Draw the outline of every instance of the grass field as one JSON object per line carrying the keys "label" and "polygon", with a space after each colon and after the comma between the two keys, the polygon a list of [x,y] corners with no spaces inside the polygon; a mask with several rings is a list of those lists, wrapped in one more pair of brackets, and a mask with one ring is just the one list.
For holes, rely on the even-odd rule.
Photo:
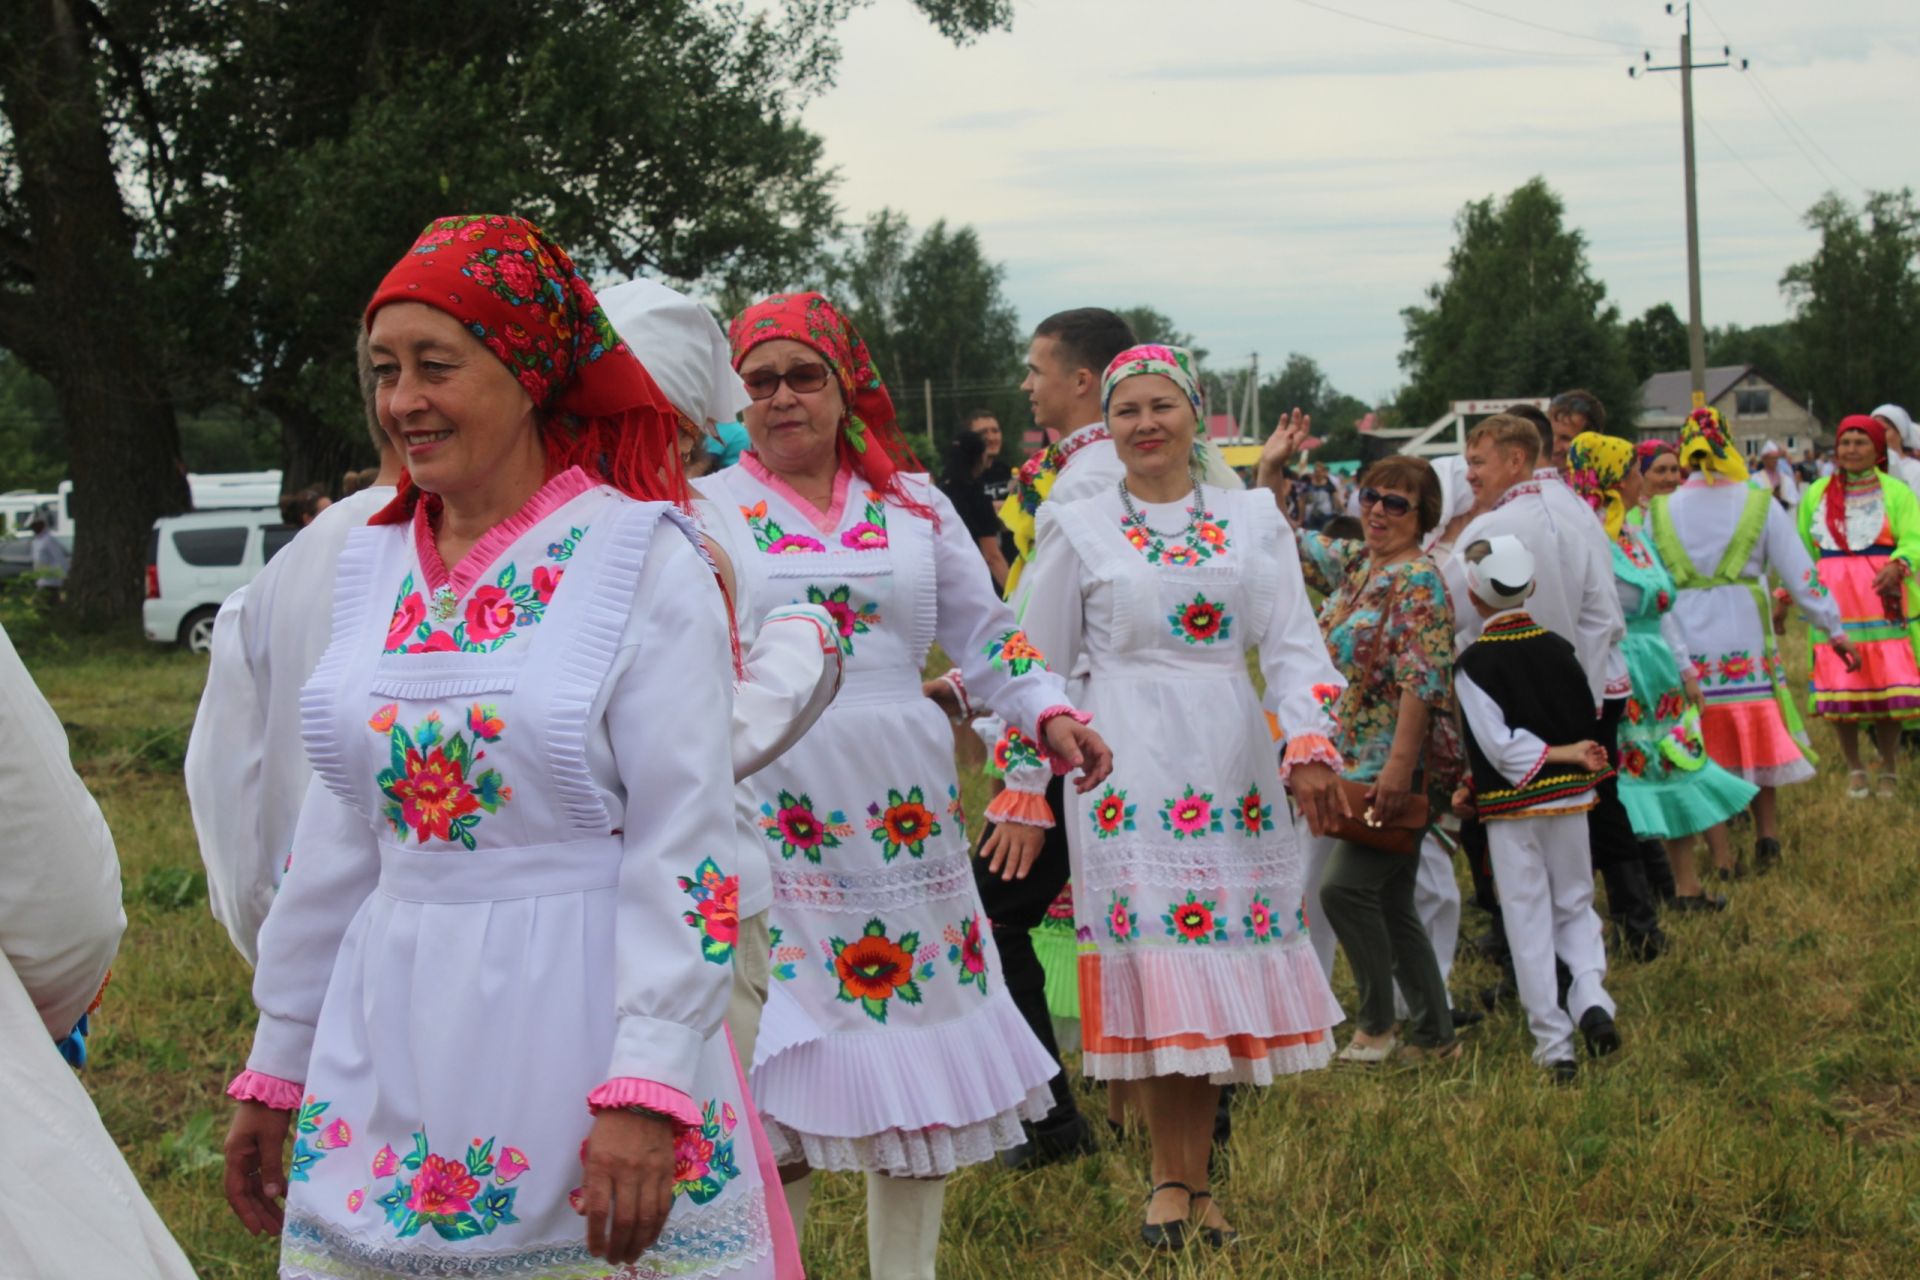
{"label": "grass field", "polygon": [[[1014,1176],[989,1167],[960,1174],[950,1189],[940,1273],[949,1280],[1159,1276],[1764,1277],[1905,1277],[1920,1271],[1920,787],[1906,779],[1896,801],[1848,802],[1831,773],[1783,797],[1785,867],[1768,879],[1738,883],[1729,912],[1672,921],[1673,953],[1651,965],[1624,964],[1610,978],[1628,1048],[1570,1089],[1551,1086],[1529,1065],[1524,1021],[1508,1012],[1477,1029],[1468,1058],[1454,1067],[1374,1074],[1321,1072],[1241,1096],[1220,1198],[1245,1238],[1234,1253],[1150,1259],[1135,1244],[1144,1187],[1145,1139],[1138,1133],[1080,1163]],[[275,1246],[245,1236],[221,1198],[219,1146],[228,1113],[220,1088],[243,1061],[253,1023],[246,970],[209,914],[179,772],[205,661],[127,641],[68,641],[13,611],[8,629],[69,731],[76,763],[103,806],[121,851],[129,926],[83,1076],[109,1129],[203,1277],[271,1276]],[[811,1275],[833,1280],[865,1276],[863,1191],[854,1177],[821,1178],[804,1244]],[[1453,986],[1469,993],[1492,978],[1479,962],[1462,959]]]}

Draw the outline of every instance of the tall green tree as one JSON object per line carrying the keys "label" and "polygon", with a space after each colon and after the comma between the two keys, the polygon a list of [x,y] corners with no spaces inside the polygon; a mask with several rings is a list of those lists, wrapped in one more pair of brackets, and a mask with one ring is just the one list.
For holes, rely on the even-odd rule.
{"label": "tall green tree", "polygon": [[[640,273],[745,289],[794,278],[812,261],[835,219],[819,141],[799,124],[800,107],[836,74],[835,29],[860,0],[792,0],[750,12],[736,0],[392,0],[379,6],[318,4],[305,0],[14,0],[0,37],[0,344],[53,384],[65,424],[80,532],[69,597],[91,614],[124,616],[137,608],[146,525],[186,504],[177,414],[222,404],[269,412],[281,423],[287,483],[332,482],[362,440],[348,344],[361,307],[383,272],[431,217],[464,210],[512,211],[539,221],[599,275]],[[911,0],[956,40],[1011,20],[1005,0]]]}
{"label": "tall green tree", "polygon": [[[1015,439],[1028,414],[1024,399],[1017,393],[1024,342],[1017,315],[1002,293],[1004,267],[987,259],[973,227],[951,228],[941,219],[916,236],[903,214],[887,209],[872,215],[830,266],[831,287],[851,313],[893,395],[903,427],[918,438],[922,452],[936,453],[949,443],[962,415],[977,407],[993,410]],[[928,418],[929,390],[934,406]]]}
{"label": "tall green tree", "polygon": [[1663,302],[1649,308],[1641,316],[1627,322],[1622,334],[1634,377],[1643,384],[1653,373],[1687,368],[1691,359],[1687,323],[1680,319],[1671,304]]}
{"label": "tall green tree", "polygon": [[1409,422],[1424,423],[1441,415],[1453,399],[1548,395],[1579,385],[1600,396],[1614,422],[1629,422],[1638,408],[1638,385],[1622,339],[1618,312],[1588,265],[1584,234],[1565,224],[1563,202],[1542,179],[1536,177],[1497,201],[1491,196],[1465,205],[1456,219],[1457,243],[1448,258],[1446,276],[1426,289],[1425,304],[1403,309],[1407,340],[1399,361],[1408,378],[1398,405]]}
{"label": "tall green tree", "polygon": [[1804,375],[1814,410],[1827,421],[1890,401],[1911,406],[1920,403],[1920,211],[1910,190],[1870,193],[1860,209],[1831,193],[1811,207],[1805,222],[1820,234],[1820,246],[1811,258],[1788,268],[1780,284],[1796,311],[1791,331],[1804,362]]}

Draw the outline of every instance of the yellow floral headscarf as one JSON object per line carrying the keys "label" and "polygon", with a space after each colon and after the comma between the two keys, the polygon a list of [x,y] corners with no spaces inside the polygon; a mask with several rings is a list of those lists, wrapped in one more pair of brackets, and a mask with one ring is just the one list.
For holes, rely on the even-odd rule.
{"label": "yellow floral headscarf", "polygon": [[1696,470],[1728,480],[1744,482],[1750,477],[1745,461],[1729,442],[1722,419],[1717,411],[1709,406],[1694,410],[1682,430],[1679,456],[1683,470]]}
{"label": "yellow floral headscarf", "polygon": [[1626,440],[1589,431],[1577,435],[1570,444],[1568,455],[1568,483],[1601,516],[1610,540],[1620,536],[1626,513],[1620,486],[1635,457],[1634,446]]}

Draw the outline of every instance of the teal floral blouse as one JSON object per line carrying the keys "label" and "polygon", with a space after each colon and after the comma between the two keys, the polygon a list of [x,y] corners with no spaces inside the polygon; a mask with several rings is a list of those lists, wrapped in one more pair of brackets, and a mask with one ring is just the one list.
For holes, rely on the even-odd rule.
{"label": "teal floral blouse", "polygon": [[[1339,726],[1336,744],[1347,765],[1344,778],[1367,783],[1379,776],[1393,745],[1401,693],[1411,693],[1431,708],[1431,726],[1421,761],[1429,794],[1449,792],[1458,771],[1459,747],[1452,689],[1454,624],[1441,573],[1424,554],[1403,564],[1370,573],[1365,545],[1301,529],[1296,532],[1306,584],[1326,596],[1318,618],[1331,656],[1350,686],[1332,708]],[[1382,608],[1397,581],[1386,638],[1388,649],[1375,665],[1371,682],[1361,687],[1382,622]]]}

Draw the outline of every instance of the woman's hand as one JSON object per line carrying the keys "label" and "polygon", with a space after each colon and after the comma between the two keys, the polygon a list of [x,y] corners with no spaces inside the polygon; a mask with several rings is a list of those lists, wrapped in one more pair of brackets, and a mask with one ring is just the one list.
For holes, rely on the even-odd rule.
{"label": "woman's hand", "polygon": [[1692,670],[1688,670],[1683,673],[1683,691],[1686,698],[1693,707],[1704,713],[1704,695],[1697,676]]}
{"label": "woman's hand", "polygon": [[1845,670],[1850,673],[1859,671],[1861,667],[1861,658],[1856,647],[1849,638],[1842,634],[1831,637],[1829,643],[1836,655],[1842,660]]}
{"label": "woman's hand", "polygon": [[951,682],[942,678],[923,681],[923,696],[933,701],[952,719],[959,720],[962,710],[957,691]]}
{"label": "woman's hand", "polygon": [[1329,766],[1319,763],[1300,763],[1291,768],[1288,783],[1297,809],[1306,820],[1313,835],[1326,835],[1337,818],[1352,816],[1345,792],[1338,784],[1338,776]]}
{"label": "woman's hand", "polygon": [[1003,880],[1025,879],[1044,846],[1045,832],[1043,828],[1021,823],[999,822],[981,846],[977,855],[988,862],[988,872],[1000,875]]}
{"label": "woman's hand", "polygon": [[1908,576],[1908,570],[1905,562],[1897,559],[1889,559],[1873,579],[1871,588],[1877,595],[1898,597],[1902,585]]}
{"label": "woman's hand", "polygon": [[1463,821],[1473,820],[1477,815],[1477,809],[1474,803],[1471,787],[1463,783],[1454,790],[1451,799],[1451,807],[1454,814]]}
{"label": "woman's hand", "polygon": [[1106,779],[1112,770],[1112,752],[1099,734],[1069,715],[1059,714],[1048,720],[1043,734],[1049,754],[1072,769],[1080,769],[1081,775],[1075,782],[1076,792],[1084,794]]}
{"label": "woman's hand", "polygon": [[1283,414],[1263,446],[1261,455],[1256,467],[1256,486],[1268,488],[1278,493],[1287,477],[1287,465],[1311,433],[1311,416],[1303,414],[1296,406],[1289,414]]}
{"label": "woman's hand", "polygon": [[596,1116],[587,1141],[584,1190],[588,1253],[615,1265],[633,1264],[658,1239],[672,1205],[676,1123],[664,1116],[624,1111],[603,1111]]}
{"label": "woman's hand", "polygon": [[271,1108],[257,1101],[242,1101],[237,1103],[223,1149],[225,1163],[224,1186],[227,1201],[246,1229],[253,1235],[277,1235],[282,1230],[284,1210],[278,1200],[285,1195],[284,1148],[292,1113]]}
{"label": "woman's hand", "polygon": [[1366,794],[1368,809],[1363,818],[1372,826],[1391,827],[1411,805],[1411,769],[1389,763],[1382,771]]}

